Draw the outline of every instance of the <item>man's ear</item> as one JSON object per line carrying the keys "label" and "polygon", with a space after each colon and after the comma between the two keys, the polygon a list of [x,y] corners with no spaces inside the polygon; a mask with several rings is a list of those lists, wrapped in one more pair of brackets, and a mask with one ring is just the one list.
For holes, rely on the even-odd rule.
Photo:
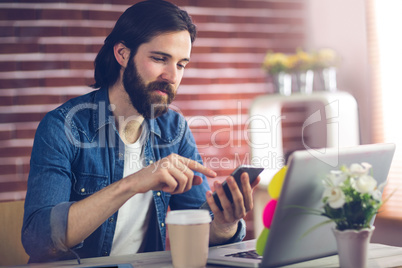
{"label": "man's ear", "polygon": [[125,46],[125,45],[121,43],[118,43],[114,45],[114,55],[117,61],[122,67],[126,68],[130,55],[130,49]]}

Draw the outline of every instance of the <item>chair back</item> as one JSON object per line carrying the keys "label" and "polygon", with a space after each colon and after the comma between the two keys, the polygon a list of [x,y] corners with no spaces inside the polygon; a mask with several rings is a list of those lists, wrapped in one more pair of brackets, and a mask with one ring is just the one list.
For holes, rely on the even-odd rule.
{"label": "chair back", "polygon": [[18,265],[27,264],[29,257],[26,253],[22,245],[21,238],[21,232],[23,220],[24,208],[24,201],[13,201],[9,202],[0,202],[0,266],[11,266]]}

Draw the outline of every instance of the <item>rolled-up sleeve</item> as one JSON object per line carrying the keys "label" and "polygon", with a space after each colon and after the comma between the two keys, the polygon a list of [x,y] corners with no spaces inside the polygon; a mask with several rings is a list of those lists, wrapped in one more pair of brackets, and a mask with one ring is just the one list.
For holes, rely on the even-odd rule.
{"label": "rolled-up sleeve", "polygon": [[57,205],[52,208],[50,216],[51,236],[52,241],[56,249],[63,251],[68,251],[69,249],[65,246],[66,242],[66,235],[68,216],[69,209],[73,202],[64,202]]}
{"label": "rolled-up sleeve", "polygon": [[230,243],[233,243],[242,241],[245,238],[246,234],[246,224],[244,220],[242,219],[241,218],[238,224],[238,228],[237,231],[233,237],[228,241],[224,244]]}

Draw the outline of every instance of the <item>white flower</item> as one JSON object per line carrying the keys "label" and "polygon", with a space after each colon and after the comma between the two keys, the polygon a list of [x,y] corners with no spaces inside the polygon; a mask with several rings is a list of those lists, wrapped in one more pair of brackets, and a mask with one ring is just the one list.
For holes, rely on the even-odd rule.
{"label": "white flower", "polygon": [[380,202],[382,201],[382,194],[380,190],[377,189],[373,191],[372,194],[373,199],[374,199]]}
{"label": "white flower", "polygon": [[368,173],[368,172],[372,166],[369,164],[364,162],[364,163],[360,164],[362,165],[356,163],[352,164],[349,169],[349,174],[353,177],[359,177],[363,175],[367,175]]}
{"label": "white flower", "polygon": [[345,195],[340,187],[329,187],[325,189],[323,194],[323,198],[328,198],[326,202],[330,205],[329,206],[335,209],[339,208],[343,206],[345,202]]}
{"label": "white flower", "polygon": [[354,189],[360,193],[364,194],[367,193],[371,193],[375,190],[377,185],[377,181],[372,177],[368,175],[364,175],[357,178],[355,178],[351,179],[351,185]]}

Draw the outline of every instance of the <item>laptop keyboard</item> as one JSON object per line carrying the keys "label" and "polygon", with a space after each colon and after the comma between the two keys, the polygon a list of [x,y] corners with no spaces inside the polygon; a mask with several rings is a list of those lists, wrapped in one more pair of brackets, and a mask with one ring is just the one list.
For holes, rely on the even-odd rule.
{"label": "laptop keyboard", "polygon": [[248,258],[249,259],[262,259],[262,256],[258,255],[256,251],[257,250],[248,250],[250,251],[239,252],[232,254],[225,255],[225,256],[230,257]]}

